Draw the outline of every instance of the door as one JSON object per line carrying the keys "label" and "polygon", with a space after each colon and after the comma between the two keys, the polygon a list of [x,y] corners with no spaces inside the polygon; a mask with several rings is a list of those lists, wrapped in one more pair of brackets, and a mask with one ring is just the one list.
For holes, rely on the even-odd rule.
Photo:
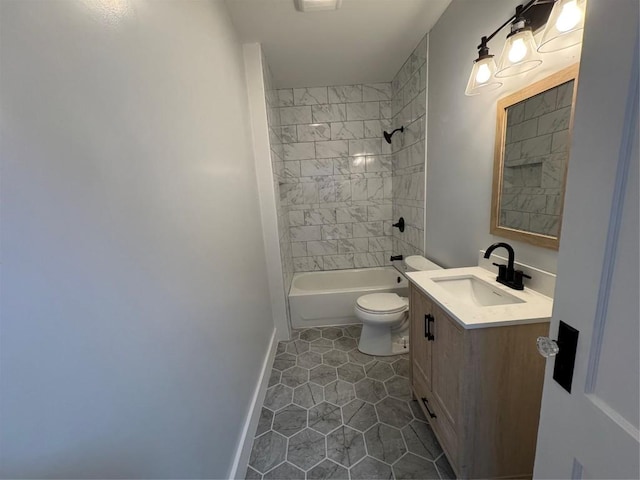
{"label": "door", "polygon": [[638,0],[589,0],[583,46],[560,248],[558,256],[558,273],[553,316],[550,328],[551,336],[557,335],[559,319],[580,330],[571,393],[566,391],[552,379],[553,359],[547,361],[534,473],[534,478],[640,479],[639,458],[639,320],[638,157]]}
{"label": "door", "polygon": [[[431,362],[431,342],[427,336],[428,332],[431,327],[428,323],[428,316],[432,311],[432,305],[425,295],[412,285],[411,288],[411,306],[410,304],[411,326],[410,349],[412,361],[412,366],[414,378],[414,383],[417,383],[416,388],[426,391],[418,392],[422,395],[426,395],[431,389],[431,373],[432,369]],[[420,389],[420,382],[424,386]]]}
{"label": "door", "polygon": [[447,421],[454,430],[458,421],[460,400],[459,381],[462,374],[463,361],[463,329],[445,314],[442,309],[435,307],[433,312],[435,319],[433,331],[434,335],[432,358],[432,391],[434,398],[438,401]]}

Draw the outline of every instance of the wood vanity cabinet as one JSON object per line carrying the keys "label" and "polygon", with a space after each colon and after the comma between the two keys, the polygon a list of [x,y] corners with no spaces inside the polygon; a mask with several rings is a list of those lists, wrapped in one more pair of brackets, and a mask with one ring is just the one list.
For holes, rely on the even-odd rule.
{"label": "wood vanity cabinet", "polygon": [[548,323],[465,329],[411,282],[410,289],[410,312],[411,318],[410,337],[411,381],[413,392],[437,437],[458,478],[532,478],[545,363],[544,359],[537,353],[536,338],[548,334]]}

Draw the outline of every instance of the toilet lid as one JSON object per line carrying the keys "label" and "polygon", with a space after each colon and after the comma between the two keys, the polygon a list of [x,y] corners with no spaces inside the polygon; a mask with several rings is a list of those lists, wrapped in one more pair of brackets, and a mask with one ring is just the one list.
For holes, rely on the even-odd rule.
{"label": "toilet lid", "polygon": [[413,255],[405,258],[404,262],[407,267],[411,270],[416,271],[421,271],[442,269],[443,268],[422,256],[418,255]]}
{"label": "toilet lid", "polygon": [[382,313],[394,313],[404,311],[408,306],[408,299],[405,297],[401,297],[395,293],[378,293],[361,296],[357,300],[357,306],[364,311]]}

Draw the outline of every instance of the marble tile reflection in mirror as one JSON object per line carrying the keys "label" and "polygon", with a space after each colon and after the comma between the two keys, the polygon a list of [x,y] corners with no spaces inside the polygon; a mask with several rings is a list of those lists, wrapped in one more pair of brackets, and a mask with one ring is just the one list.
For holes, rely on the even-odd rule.
{"label": "marble tile reflection in mirror", "polygon": [[577,66],[573,66],[498,101],[498,117],[492,210],[491,233],[549,248],[558,248],[566,174],[569,159],[570,133],[577,70]]}

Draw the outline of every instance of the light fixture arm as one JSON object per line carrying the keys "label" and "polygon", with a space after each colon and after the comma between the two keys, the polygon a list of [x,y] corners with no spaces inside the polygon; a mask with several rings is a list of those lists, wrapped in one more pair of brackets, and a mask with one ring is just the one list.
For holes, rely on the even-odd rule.
{"label": "light fixture arm", "polygon": [[477,48],[482,56],[482,50],[486,50],[488,55],[488,49],[487,45],[489,41],[495,37],[502,29],[520,17],[535,4],[542,3],[548,3],[544,1],[535,0],[531,0],[524,5],[520,5],[516,7],[516,13],[508,19],[499,27],[492,33],[488,36],[483,36],[481,40],[481,44]]}
{"label": "light fixture arm", "polygon": [[[482,37],[477,49],[478,55],[474,61],[464,95],[471,96],[499,88],[502,84],[499,79],[522,74],[539,66],[543,61],[539,52],[556,51],[579,43],[584,20],[584,4],[585,0],[527,0],[515,8],[515,12],[494,31],[490,34]],[[510,23],[510,29],[497,64],[489,50],[488,43]],[[542,29],[544,27],[541,46],[537,45],[532,32]],[[551,17],[553,21],[553,28],[548,26]]]}

